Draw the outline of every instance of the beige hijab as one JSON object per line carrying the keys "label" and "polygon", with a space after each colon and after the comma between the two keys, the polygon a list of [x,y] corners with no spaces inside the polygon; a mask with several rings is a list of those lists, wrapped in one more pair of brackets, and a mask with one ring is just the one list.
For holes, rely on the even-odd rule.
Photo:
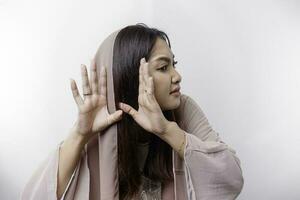
{"label": "beige hijab", "polygon": [[[99,181],[99,191],[93,191],[90,193],[100,192],[101,199],[118,199],[118,169],[117,134],[117,125],[114,124],[105,131],[107,132],[98,135],[98,151],[98,155],[95,153],[89,156],[89,161],[93,162],[95,156],[99,162],[99,167],[96,168],[95,162],[90,164],[94,166],[91,171],[92,175],[91,177],[94,177],[94,182],[98,184]],[[118,30],[109,35],[103,42],[100,46],[94,58],[96,63],[97,69],[97,73],[100,73],[100,68],[104,66],[107,68],[107,103],[109,113],[113,113],[116,112],[113,80],[113,72],[112,68],[113,60],[113,52],[114,42],[117,35],[120,30]],[[97,190],[97,188],[94,189]]]}

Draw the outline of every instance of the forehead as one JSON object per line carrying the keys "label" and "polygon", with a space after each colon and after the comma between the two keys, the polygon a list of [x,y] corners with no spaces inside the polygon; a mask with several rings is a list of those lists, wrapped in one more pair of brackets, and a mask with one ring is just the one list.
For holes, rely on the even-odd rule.
{"label": "forehead", "polygon": [[169,47],[167,43],[167,42],[160,38],[159,37],[156,41],[154,46],[151,52],[151,55],[149,59],[151,61],[155,61],[156,59],[157,58],[161,56],[165,56],[171,58],[172,60],[173,56],[173,53]]}

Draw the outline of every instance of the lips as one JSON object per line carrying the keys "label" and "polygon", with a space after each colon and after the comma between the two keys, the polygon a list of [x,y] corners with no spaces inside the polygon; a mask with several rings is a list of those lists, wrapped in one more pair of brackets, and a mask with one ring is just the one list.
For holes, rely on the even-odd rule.
{"label": "lips", "polygon": [[174,93],[175,92],[179,92],[180,91],[180,87],[177,87],[171,91],[170,94]]}

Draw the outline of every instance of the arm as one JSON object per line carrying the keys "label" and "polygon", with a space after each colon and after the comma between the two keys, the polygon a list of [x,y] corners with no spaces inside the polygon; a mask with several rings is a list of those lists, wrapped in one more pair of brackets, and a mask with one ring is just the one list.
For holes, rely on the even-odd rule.
{"label": "arm", "polygon": [[80,134],[77,134],[74,129],[71,129],[70,133],[68,137],[63,143],[60,148],[59,153],[58,175],[57,191],[57,195],[58,199],[60,199],[65,191],[69,181],[80,159],[82,150],[83,150],[85,143],[86,143],[83,137],[80,137]]}
{"label": "arm", "polygon": [[[70,135],[65,140],[65,141],[58,144],[55,150],[49,154],[47,158],[41,163],[40,163],[38,168],[34,172],[22,190],[20,197],[20,199],[25,200],[58,199],[58,184],[60,185],[62,191],[69,191],[64,198],[69,199],[68,200],[73,198],[75,185],[76,186],[79,174],[79,169],[84,168],[83,173],[87,170],[87,166],[85,154],[85,151],[82,151],[82,155],[79,161],[75,161],[75,166],[73,167],[67,162],[71,162],[71,157],[76,157],[74,156],[76,151],[71,153],[71,155],[68,159],[67,151],[71,151],[71,145],[74,150],[75,148],[70,144],[75,144],[74,139],[70,140],[72,133],[70,130]],[[64,179],[68,182],[69,178],[70,179],[68,187],[67,185],[62,187],[62,181],[58,181],[58,179]],[[74,176],[70,177],[72,175],[67,175],[68,171],[74,171]],[[60,177],[57,176],[60,167]],[[64,161],[65,158],[69,161]],[[61,197],[60,193],[59,200]],[[76,164],[77,168],[75,170]],[[83,186],[86,187],[86,185]]]}
{"label": "arm", "polygon": [[183,159],[184,155],[184,148],[186,145],[186,138],[184,130],[181,129],[176,122],[169,122],[167,126],[166,132],[159,137],[166,142],[177,152],[179,156]]}
{"label": "arm", "polygon": [[167,139],[165,140],[176,150],[181,142],[175,142],[182,139],[181,135],[185,135],[185,144],[183,154],[179,154],[183,161],[186,181],[189,193],[189,199],[234,199],[238,196],[242,189],[244,181],[240,161],[233,149],[222,141],[217,132],[213,130],[202,110],[193,99],[185,95],[182,95],[180,107],[175,111],[176,125],[172,125],[173,128],[169,128],[165,135]]}

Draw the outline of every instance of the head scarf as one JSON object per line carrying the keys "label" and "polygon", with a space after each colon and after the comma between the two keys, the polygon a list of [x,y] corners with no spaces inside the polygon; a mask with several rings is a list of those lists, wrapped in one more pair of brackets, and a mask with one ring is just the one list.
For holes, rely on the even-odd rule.
{"label": "head scarf", "polygon": [[[93,141],[89,142],[87,151],[88,153],[88,160],[90,168],[91,178],[92,184],[97,187],[91,187],[90,195],[95,196],[100,196],[100,199],[118,199],[118,160],[117,125],[113,124],[102,133],[97,135],[96,139],[99,141],[97,142]],[[113,71],[112,67],[113,63],[113,52],[114,42],[116,37],[120,30],[117,30],[108,36],[102,43],[98,49],[96,53],[94,58],[97,68],[97,74],[100,78],[100,67],[106,67],[107,77],[107,109],[110,114],[116,112],[115,101],[113,79]]]}

